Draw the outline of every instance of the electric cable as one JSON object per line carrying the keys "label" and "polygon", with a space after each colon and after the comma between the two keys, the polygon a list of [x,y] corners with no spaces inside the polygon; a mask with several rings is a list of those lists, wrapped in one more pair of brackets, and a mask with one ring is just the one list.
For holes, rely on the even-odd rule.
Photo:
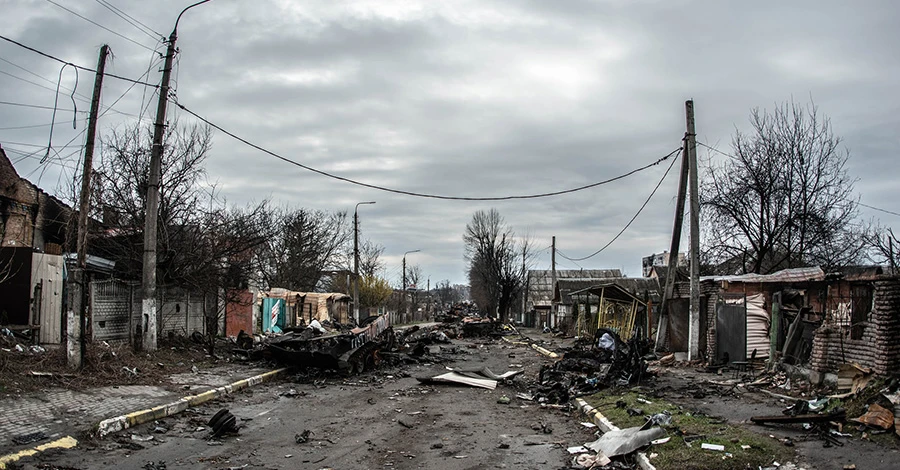
{"label": "electric cable", "polygon": [[103,0],[94,0],[99,4],[134,27],[139,31],[148,36],[152,39],[157,40],[163,36],[121,10],[110,3]]}
{"label": "electric cable", "polygon": [[[54,101],[52,117],[51,118],[51,123],[55,122],[57,110],[59,93],[59,87],[61,83],[63,71],[70,65],[65,63],[60,69]],[[77,89],[78,79],[78,70],[74,69],[76,73],[76,78],[72,93],[70,96],[75,110],[73,113],[73,129],[77,129],[77,105],[74,98],[74,90]],[[52,145],[52,139],[55,126],[51,125],[50,128],[46,153],[40,163],[44,163],[49,156]]]}
{"label": "electric cable", "polygon": [[86,21],[130,42],[153,52],[155,52],[153,49],[131,38],[110,29],[78,13],[68,8],[57,3],[52,0],[44,0]]}
{"label": "electric cable", "polygon": [[603,251],[618,239],[630,226],[634,222],[644,209],[658,190],[677,160],[677,156],[670,164],[663,175],[650,194],[634,215],[624,227],[605,245],[593,253],[587,256],[579,258],[571,258],[560,253],[557,248],[557,252],[564,258],[570,261],[574,262],[586,260],[595,256]]}
{"label": "electric cable", "polygon": [[[0,38],[11,43],[35,53],[64,64],[68,64],[78,69],[89,72],[96,73],[98,72],[96,70],[69,62],[14,40],[1,35]],[[104,75],[121,80],[139,84],[154,88],[159,88],[158,85],[136,80],[111,73],[104,73]],[[152,52],[156,53],[156,50],[150,49]]]}
{"label": "electric cable", "polygon": [[[0,73],[16,79],[44,89],[49,91],[58,92],[55,89],[1,70]],[[39,75],[21,66],[1,57],[0,61],[8,63],[28,73],[52,84],[56,85],[53,81]],[[90,104],[91,99],[76,91],[78,90],[59,85],[59,89],[69,91],[81,101]],[[122,115],[141,119],[141,117],[115,109],[110,109],[113,105],[106,107],[101,104],[101,108],[104,115],[111,110],[116,113]],[[133,82],[129,90],[136,84]]]}
{"label": "electric cable", "polygon": [[624,178],[657,165],[681,151],[680,147],[674,150],[667,155],[653,162],[620,175],[597,182],[574,188],[551,192],[527,195],[520,195],[493,197],[467,197],[451,196],[421,193],[385,187],[355,180],[326,172],[292,160],[251,142],[225,129],[194,112],[173,98],[172,103],[201,121],[240,142],[262,152],[285,162],[323,176],[363,187],[398,194],[417,197],[447,200],[478,201],[497,201],[527,199],[531,199],[555,196],[577,192],[610,183]]}

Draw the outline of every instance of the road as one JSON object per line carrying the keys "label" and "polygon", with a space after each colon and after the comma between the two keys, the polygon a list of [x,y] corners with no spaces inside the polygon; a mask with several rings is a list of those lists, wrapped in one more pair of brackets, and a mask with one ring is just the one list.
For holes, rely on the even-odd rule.
{"label": "road", "polygon": [[[590,430],[579,424],[580,418],[575,412],[543,407],[514,397],[536,381],[540,366],[551,361],[530,349],[499,341],[454,340],[457,352],[444,354],[447,362],[386,367],[350,378],[298,376],[259,386],[159,422],[166,432],[153,433],[153,422],[95,442],[83,442],[77,449],[44,453],[31,462],[72,469],[126,469],[229,468],[306,469],[430,468],[453,469],[498,468],[537,469],[566,467],[571,460],[565,448],[596,439]],[[449,385],[423,385],[415,378],[445,373],[447,368],[475,368],[487,366],[497,373],[520,368],[526,371],[508,384],[500,384],[495,390]],[[238,434],[211,441],[207,421],[219,408],[226,408],[239,419],[242,426]],[[308,430],[312,433],[308,442],[297,443],[295,436]],[[512,399],[510,404],[500,404],[497,399],[504,395]],[[440,346],[431,346],[438,353]]]}

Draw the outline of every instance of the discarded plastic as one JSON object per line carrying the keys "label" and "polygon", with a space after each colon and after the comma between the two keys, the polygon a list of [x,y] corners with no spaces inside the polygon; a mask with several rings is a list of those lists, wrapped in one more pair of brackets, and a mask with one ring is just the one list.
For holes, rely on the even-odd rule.
{"label": "discarded plastic", "polygon": [[658,427],[642,430],[640,426],[625,429],[612,431],[606,433],[594,442],[585,444],[585,446],[595,451],[601,452],[609,457],[613,457],[630,453],[649,444],[654,440],[659,439],[665,436],[666,432],[663,428]]}
{"label": "discarded plastic", "polygon": [[701,446],[702,449],[709,450],[720,451],[724,451],[725,449],[724,445],[706,443],[702,443]]}

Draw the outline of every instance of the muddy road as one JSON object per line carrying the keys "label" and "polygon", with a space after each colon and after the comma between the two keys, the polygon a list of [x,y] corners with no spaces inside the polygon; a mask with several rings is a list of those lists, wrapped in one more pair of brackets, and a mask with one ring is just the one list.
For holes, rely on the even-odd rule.
{"label": "muddy road", "polygon": [[[299,375],[253,388],[154,423],[143,425],[98,441],[81,443],[75,450],[44,453],[30,463],[34,465],[48,464],[62,468],[87,469],[265,468],[269,469],[322,468],[358,469],[375,468],[431,468],[454,469],[497,468],[538,469],[566,467],[572,460],[565,448],[594,440],[595,435],[581,424],[577,412],[548,407],[516,398],[516,393],[526,391],[536,380],[541,365],[552,361],[530,349],[500,341],[463,340],[444,346],[446,362],[385,367],[349,378]],[[456,385],[424,385],[415,378],[445,373],[448,367],[465,369],[487,366],[496,373],[524,369],[524,373],[492,390]],[[211,440],[207,421],[220,408],[226,408],[239,419],[239,434]],[[510,404],[497,403],[502,396],[510,398]],[[297,436],[306,434],[308,440],[299,443]],[[441,347],[436,345],[429,348],[438,353]]]}

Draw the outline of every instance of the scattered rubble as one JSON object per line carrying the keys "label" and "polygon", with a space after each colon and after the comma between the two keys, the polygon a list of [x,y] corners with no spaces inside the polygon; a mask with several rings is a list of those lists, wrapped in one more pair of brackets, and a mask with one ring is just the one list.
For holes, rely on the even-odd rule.
{"label": "scattered rubble", "polygon": [[566,352],[562,359],[550,366],[542,367],[539,377],[539,384],[534,394],[538,402],[563,404],[576,397],[593,393],[612,386],[624,386],[641,380],[647,373],[647,364],[642,358],[648,347],[642,339],[634,338],[624,343],[614,331],[604,328],[599,328],[591,343]]}

